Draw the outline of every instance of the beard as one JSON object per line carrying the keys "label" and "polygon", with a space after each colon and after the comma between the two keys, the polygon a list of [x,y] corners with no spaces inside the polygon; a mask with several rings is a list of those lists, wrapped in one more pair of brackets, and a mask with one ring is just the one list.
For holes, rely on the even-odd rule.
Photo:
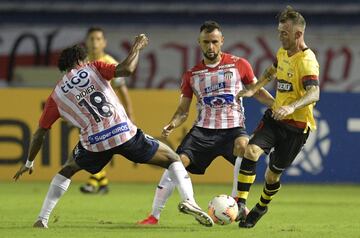
{"label": "beard", "polygon": [[203,52],[203,56],[207,59],[211,61],[213,61],[218,57],[219,53],[211,52],[212,54],[212,56],[209,56],[208,53],[210,52]]}

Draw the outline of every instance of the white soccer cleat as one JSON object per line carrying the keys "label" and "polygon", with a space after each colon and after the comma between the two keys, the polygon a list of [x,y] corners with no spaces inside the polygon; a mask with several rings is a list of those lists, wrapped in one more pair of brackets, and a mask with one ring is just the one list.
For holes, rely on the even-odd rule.
{"label": "white soccer cleat", "polygon": [[208,227],[212,227],[214,224],[214,223],[210,216],[205,212],[195,203],[188,201],[190,200],[186,200],[184,201],[179,203],[178,207],[179,211],[185,214],[191,215],[195,217],[195,218],[200,224]]}
{"label": "white soccer cleat", "polygon": [[47,229],[48,227],[46,222],[45,224],[45,222],[41,220],[37,220],[33,225],[34,228],[42,228]]}

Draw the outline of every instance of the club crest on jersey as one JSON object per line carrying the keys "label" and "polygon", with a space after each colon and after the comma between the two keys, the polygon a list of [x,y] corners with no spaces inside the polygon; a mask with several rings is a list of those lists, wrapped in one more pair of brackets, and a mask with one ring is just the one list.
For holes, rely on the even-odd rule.
{"label": "club crest on jersey", "polygon": [[280,92],[288,92],[293,91],[293,87],[292,83],[281,79],[279,81],[278,79],[277,86],[277,90]]}
{"label": "club crest on jersey", "polygon": [[225,105],[227,105],[233,103],[234,99],[234,96],[231,94],[221,94],[223,95],[212,96],[204,97],[203,100],[205,104],[211,107],[221,107]]}
{"label": "club crest on jersey", "polygon": [[67,93],[72,89],[75,87],[79,89],[81,89],[87,87],[90,82],[89,74],[85,69],[81,69],[83,70],[78,71],[75,76],[74,76],[69,80],[65,80],[64,84],[60,86],[61,90],[65,93]]}
{"label": "club crest on jersey", "polygon": [[233,76],[233,72],[229,71],[226,71],[224,74],[224,79],[227,80],[231,80]]}
{"label": "club crest on jersey", "polygon": [[292,78],[294,74],[292,73],[294,72],[287,72],[287,74],[288,78]]}

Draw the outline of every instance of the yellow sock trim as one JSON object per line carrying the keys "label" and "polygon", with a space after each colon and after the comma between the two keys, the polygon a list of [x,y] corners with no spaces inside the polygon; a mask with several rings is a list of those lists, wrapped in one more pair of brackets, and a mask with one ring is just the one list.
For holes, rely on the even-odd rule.
{"label": "yellow sock trim", "polygon": [[281,188],[280,186],[278,189],[270,190],[265,188],[266,191],[270,193],[276,192],[280,190]]}
{"label": "yellow sock trim", "polygon": [[239,174],[238,178],[238,182],[243,183],[252,183],[250,184],[254,183],[256,176],[257,175],[247,175]]}
{"label": "yellow sock trim", "polygon": [[99,186],[106,186],[110,183],[109,182],[108,178],[104,178],[99,182]]}
{"label": "yellow sock trim", "polygon": [[104,177],[106,176],[106,171],[104,170],[100,171],[99,173],[92,175],[94,177],[99,180]]}
{"label": "yellow sock trim", "polygon": [[261,195],[264,199],[268,200],[272,200],[272,197],[274,196],[268,196],[268,195],[264,193],[264,190]]}
{"label": "yellow sock trim", "polygon": [[89,184],[95,187],[98,187],[98,181],[94,179],[90,178],[87,182]]}
{"label": "yellow sock trim", "polygon": [[268,205],[264,203],[260,201],[259,201],[259,205],[263,207],[266,207]]}
{"label": "yellow sock trim", "polygon": [[238,197],[243,199],[247,199],[248,197],[249,192],[242,191],[238,191]]}

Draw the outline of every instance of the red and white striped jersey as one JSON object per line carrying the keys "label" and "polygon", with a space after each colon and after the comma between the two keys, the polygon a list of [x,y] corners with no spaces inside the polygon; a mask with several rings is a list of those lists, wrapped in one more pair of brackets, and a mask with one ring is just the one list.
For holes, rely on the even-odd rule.
{"label": "red and white striped jersey", "polygon": [[65,74],[55,87],[47,102],[42,116],[40,120],[40,126],[44,128],[50,128],[59,116],[80,129],[80,140],[83,147],[90,151],[97,152],[107,150],[122,144],[132,138],[136,133],[137,128],[129,119],[124,108],[110,85],[110,80],[114,77],[116,65],[97,61],[76,68]]}
{"label": "red and white striped jersey", "polygon": [[190,98],[195,94],[197,101],[198,118],[195,122],[195,126],[211,129],[224,129],[238,127],[245,127],[245,123],[244,109],[241,100],[237,101],[235,97],[239,91],[243,89],[243,86],[255,82],[256,79],[251,66],[247,60],[226,53],[222,53],[221,62],[214,67],[209,67],[202,62],[183,74],[181,89],[183,96]]}

